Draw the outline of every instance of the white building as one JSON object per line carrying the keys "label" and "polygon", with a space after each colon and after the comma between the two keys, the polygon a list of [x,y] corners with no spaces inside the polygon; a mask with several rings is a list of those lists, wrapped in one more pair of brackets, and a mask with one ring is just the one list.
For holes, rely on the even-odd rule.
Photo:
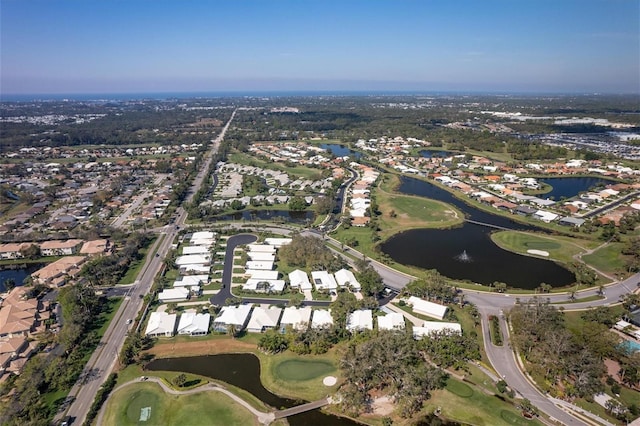
{"label": "white building", "polygon": [[333,325],[334,323],[330,310],[322,309],[317,309],[313,311],[311,327],[315,329],[329,327]]}
{"label": "white building", "polygon": [[554,213],[542,210],[539,210],[534,213],[533,217],[542,221],[546,223],[549,223],[559,218],[559,215]]}
{"label": "white building", "polygon": [[404,316],[400,313],[396,312],[387,313],[385,316],[377,316],[378,326],[379,330],[405,330],[405,323]]}
{"label": "white building", "polygon": [[247,326],[247,331],[250,332],[258,333],[266,331],[267,329],[276,328],[278,325],[279,320],[282,314],[282,309],[272,306],[268,309],[258,306],[253,309],[251,317]]}
{"label": "white building", "polygon": [[210,317],[210,313],[198,314],[194,312],[184,312],[180,317],[178,328],[178,334],[183,335],[188,335],[192,336],[205,335],[209,332]]}
{"label": "white building", "polygon": [[422,327],[413,327],[413,337],[418,340],[424,337],[428,337],[434,333],[457,334],[461,334],[462,330],[460,324],[456,323],[446,322],[441,322],[425,321]]}
{"label": "white building", "polygon": [[173,288],[165,289],[158,294],[158,298],[161,303],[184,301],[188,299],[190,292],[186,287],[175,287]]}
{"label": "white building", "polygon": [[419,314],[421,314],[437,319],[442,320],[447,311],[447,307],[436,303],[430,302],[414,296],[412,296],[407,300],[408,304],[412,306],[413,311]]}
{"label": "white building", "polygon": [[297,307],[286,307],[283,312],[282,317],[280,321],[280,328],[282,332],[286,331],[287,326],[291,326],[293,328],[297,330],[305,330],[309,325],[312,313],[312,309],[309,307],[295,308]]}
{"label": "white building", "polygon": [[266,280],[262,279],[250,278],[243,286],[243,290],[256,292],[263,293],[279,293],[283,292],[285,285],[285,280]]}
{"label": "white building", "polygon": [[204,265],[210,263],[210,255],[184,255],[176,258],[175,262],[177,266],[182,266],[196,264]]}
{"label": "white building", "polygon": [[222,332],[226,332],[229,326],[234,325],[237,331],[239,331],[243,329],[247,323],[252,307],[251,305],[240,305],[238,306],[227,306],[223,307],[218,316],[214,320],[213,327],[215,331]]}
{"label": "white building", "polygon": [[174,335],[174,333],[177,316],[176,314],[169,314],[165,312],[151,312],[148,323],[145,331],[145,335],[151,337],[158,337],[162,336],[166,337],[170,337]]}
{"label": "white building", "polygon": [[192,272],[201,274],[204,273],[209,273],[211,267],[203,264],[188,264],[190,265],[185,265],[180,268],[181,271],[188,272]]}
{"label": "white building", "polygon": [[274,262],[272,261],[247,261],[246,265],[245,266],[247,270],[273,270]]}
{"label": "white building", "polygon": [[288,276],[291,288],[299,288],[301,291],[312,290],[313,288],[309,280],[307,273],[298,269],[291,272]]}
{"label": "white building", "polygon": [[274,280],[278,279],[279,272],[276,270],[261,270],[249,269],[245,271],[245,275],[246,275],[253,279]]}
{"label": "white building", "polygon": [[248,256],[251,261],[266,262],[275,262],[275,254],[273,253],[258,252],[254,252],[250,251],[252,252],[248,252]]}
{"label": "white building", "polygon": [[272,245],[262,244],[250,244],[246,246],[250,252],[258,252],[271,253],[275,253],[276,251],[276,247]]}
{"label": "white building", "polygon": [[279,248],[290,243],[291,243],[292,239],[290,238],[265,238],[265,243],[269,245],[271,245],[277,248]]}
{"label": "white building", "polygon": [[356,310],[350,314],[347,320],[347,329],[352,332],[358,331],[369,330],[373,330],[373,320],[372,311],[368,309],[364,310]]}
{"label": "white building", "polygon": [[208,283],[209,275],[200,274],[198,275],[188,275],[182,276],[180,280],[174,281],[173,285],[174,287],[189,286],[196,286]]}
{"label": "white building", "polygon": [[351,271],[346,269],[342,269],[334,273],[335,279],[340,287],[349,287],[358,292],[361,288],[361,286]]}
{"label": "white building", "polygon": [[333,275],[326,271],[312,271],[311,274],[313,282],[315,286],[316,290],[324,290],[333,291],[337,290],[337,283]]}
{"label": "white building", "polygon": [[185,255],[204,255],[209,254],[209,248],[204,246],[184,246],[182,250],[182,254]]}

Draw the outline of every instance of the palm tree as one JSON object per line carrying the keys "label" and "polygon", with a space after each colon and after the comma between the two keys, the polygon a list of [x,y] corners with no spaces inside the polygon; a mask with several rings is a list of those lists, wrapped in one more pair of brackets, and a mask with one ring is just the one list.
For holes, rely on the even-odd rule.
{"label": "palm tree", "polygon": [[238,330],[237,326],[234,324],[229,324],[227,327],[227,334],[231,336],[233,338],[235,338]]}

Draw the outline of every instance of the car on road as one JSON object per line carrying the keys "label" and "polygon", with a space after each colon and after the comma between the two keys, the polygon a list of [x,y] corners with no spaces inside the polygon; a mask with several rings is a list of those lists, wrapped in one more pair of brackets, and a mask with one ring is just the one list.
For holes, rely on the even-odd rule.
{"label": "car on road", "polygon": [[67,416],[61,421],[60,426],[70,426],[75,418],[74,418],[70,416]]}
{"label": "car on road", "polygon": [[131,319],[127,319],[126,322],[127,326],[128,325],[132,323],[132,320]]}

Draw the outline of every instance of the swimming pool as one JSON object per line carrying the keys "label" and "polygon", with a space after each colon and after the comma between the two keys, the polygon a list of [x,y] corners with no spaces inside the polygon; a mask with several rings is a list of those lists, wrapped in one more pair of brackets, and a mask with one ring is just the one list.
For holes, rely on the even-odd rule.
{"label": "swimming pool", "polygon": [[640,343],[634,341],[628,340],[627,340],[620,344],[620,346],[621,346],[629,352],[636,352],[640,351]]}

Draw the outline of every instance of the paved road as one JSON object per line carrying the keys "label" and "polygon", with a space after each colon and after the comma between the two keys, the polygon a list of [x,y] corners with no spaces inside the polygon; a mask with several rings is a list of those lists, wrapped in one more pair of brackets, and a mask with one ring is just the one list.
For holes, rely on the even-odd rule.
{"label": "paved road", "polygon": [[240,234],[230,237],[227,241],[224,266],[222,276],[222,289],[217,294],[210,298],[212,304],[220,306],[224,306],[227,299],[233,297],[231,290],[233,270],[233,254],[236,247],[240,245],[249,244],[254,242],[258,239],[255,235],[249,234]]}
{"label": "paved road", "polygon": [[[186,219],[186,211],[180,206],[177,210],[175,225],[168,225],[163,228],[156,241],[152,247],[136,282],[124,300],[102,339],[70,393],[70,397],[75,398],[66,413],[60,413],[55,420],[59,421],[65,414],[75,418],[76,425],[83,423],[99,388],[104,382],[115,365],[126,336],[132,326],[126,324],[126,319],[134,319],[143,306],[143,296],[149,292],[155,277],[162,267],[163,261],[177,235],[179,227],[183,226]],[[211,149],[205,156],[205,160],[187,196],[186,201],[190,201],[201,185],[206,175],[213,156],[217,149],[235,115],[235,110],[221,133],[214,141]]]}

